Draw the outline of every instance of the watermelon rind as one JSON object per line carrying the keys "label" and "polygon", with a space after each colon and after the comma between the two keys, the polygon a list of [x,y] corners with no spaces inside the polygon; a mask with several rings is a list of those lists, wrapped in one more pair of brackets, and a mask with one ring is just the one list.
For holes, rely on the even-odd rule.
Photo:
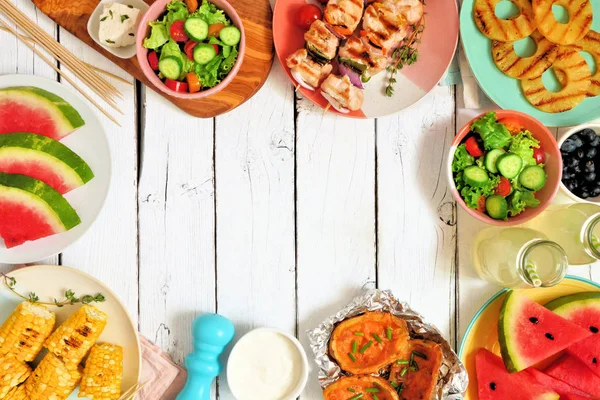
{"label": "watermelon rind", "polygon": [[0,102],[6,94],[11,97],[16,96],[22,101],[37,106],[42,106],[48,110],[53,110],[56,120],[60,120],[72,130],[76,129],[84,125],[85,122],[77,110],[61,97],[43,89],[31,86],[17,86],[0,89]]}
{"label": "watermelon rind", "polygon": [[52,166],[54,170],[63,172],[61,173],[75,182],[80,186],[88,182],[94,178],[94,173],[86,162],[78,155],[63,144],[51,138],[45,136],[24,132],[14,133],[0,135],[0,159],[7,157],[19,157],[19,154],[25,155],[28,152],[35,152],[35,155],[29,154],[25,157],[29,159],[39,159]]}
{"label": "watermelon rind", "polygon": [[19,191],[28,195],[31,201],[35,203],[40,201],[44,203],[47,211],[48,218],[60,223],[65,230],[69,230],[81,223],[80,218],[77,213],[65,198],[53,188],[41,181],[24,175],[0,173],[0,191],[10,193],[10,191]]}
{"label": "watermelon rind", "polygon": [[583,292],[570,295],[563,296],[549,302],[544,306],[547,308],[564,317],[570,312],[583,306],[591,306],[600,308],[600,292]]}

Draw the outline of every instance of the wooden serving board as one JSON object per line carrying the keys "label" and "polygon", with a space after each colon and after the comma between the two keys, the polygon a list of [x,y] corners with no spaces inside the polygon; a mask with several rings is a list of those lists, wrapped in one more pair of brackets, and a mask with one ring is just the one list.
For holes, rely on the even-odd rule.
{"label": "wooden serving board", "polygon": [[[102,54],[136,78],[186,112],[196,117],[209,118],[225,113],[235,108],[253,96],[262,86],[266,80],[271,68],[274,52],[272,33],[272,11],[268,0],[228,0],[241,17],[246,34],[246,50],[243,63],[236,77],[224,90],[209,97],[201,99],[188,100],[171,97],[157,89],[144,75],[135,56],[129,59],[122,59],[114,56],[95,43],[87,32],[87,21],[101,0],[33,0],[34,4],[44,13],[59,25]],[[147,4],[152,4],[155,0],[145,0]]]}

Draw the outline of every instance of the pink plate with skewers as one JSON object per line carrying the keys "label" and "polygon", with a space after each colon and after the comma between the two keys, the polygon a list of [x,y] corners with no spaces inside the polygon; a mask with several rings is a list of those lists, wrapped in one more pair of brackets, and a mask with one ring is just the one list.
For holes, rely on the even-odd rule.
{"label": "pink plate with skewers", "polygon": [[[451,62],[457,46],[459,30],[458,8],[455,0],[425,1],[424,29],[418,44],[418,59],[414,64],[403,67],[394,74],[393,95],[389,96],[386,89],[390,84],[390,72],[385,70],[372,77],[364,86],[364,102],[361,109],[344,114],[329,106],[328,111],[352,118],[376,118],[396,113],[416,103],[429,93],[443,77]],[[274,9],[273,32],[275,46],[278,58],[289,78],[303,95],[317,105],[325,109],[328,103],[319,90],[312,91],[303,87],[299,87],[286,64],[286,58],[300,48],[304,47],[304,35],[307,30],[296,24],[296,16],[300,7],[306,4],[314,4],[323,9],[326,4],[313,0],[278,0]],[[334,73],[339,74],[336,61],[334,64]],[[358,35],[360,24],[354,35]],[[365,0],[365,2],[373,3],[373,0]]]}

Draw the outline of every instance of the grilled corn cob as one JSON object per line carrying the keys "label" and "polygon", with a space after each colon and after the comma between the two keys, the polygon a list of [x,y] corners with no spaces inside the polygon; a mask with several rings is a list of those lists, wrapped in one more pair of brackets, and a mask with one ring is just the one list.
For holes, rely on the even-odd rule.
{"label": "grilled corn cob", "polygon": [[8,398],[8,395],[12,393],[20,383],[24,382],[31,374],[31,369],[26,363],[21,362],[11,355],[6,355],[4,356],[0,356],[0,399]]}
{"label": "grilled corn cob", "polygon": [[28,400],[24,385],[22,385],[17,387],[10,391],[8,395],[2,400]]}
{"label": "grilled corn cob", "polygon": [[91,351],[86,363],[80,388],[79,397],[87,398],[95,400],[118,400],[121,394],[121,384],[123,372],[123,347],[109,344],[100,344],[92,347]]}
{"label": "grilled corn cob", "polygon": [[65,400],[71,393],[80,381],[82,376],[80,367],[67,365],[52,353],[48,353],[42,360],[25,384],[25,390],[26,394],[30,400]]}
{"label": "grilled corn cob", "polygon": [[55,314],[47,309],[45,306],[28,302],[23,302],[18,306],[0,328],[0,355],[10,354],[16,357],[19,361],[28,362],[33,361],[37,356],[41,350],[44,342],[51,333],[54,328],[55,320]]}
{"label": "grilled corn cob", "polygon": [[57,329],[46,341],[44,346],[57,356],[61,358],[67,364],[79,364],[101,334],[106,324],[107,320],[107,315],[95,307],[88,305],[84,305],[63,323]]}

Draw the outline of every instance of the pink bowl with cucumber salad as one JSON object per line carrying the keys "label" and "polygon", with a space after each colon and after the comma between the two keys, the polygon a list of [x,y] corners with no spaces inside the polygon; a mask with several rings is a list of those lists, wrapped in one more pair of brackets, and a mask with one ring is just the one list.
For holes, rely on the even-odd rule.
{"label": "pink bowl with cucumber salad", "polygon": [[562,174],[562,159],[558,145],[552,133],[541,122],[530,116],[516,111],[500,110],[480,115],[469,122],[457,134],[448,153],[447,166],[447,177],[453,195],[457,202],[468,214],[481,221],[492,225],[509,226],[525,223],[544,211],[554,198],[558,190]]}

